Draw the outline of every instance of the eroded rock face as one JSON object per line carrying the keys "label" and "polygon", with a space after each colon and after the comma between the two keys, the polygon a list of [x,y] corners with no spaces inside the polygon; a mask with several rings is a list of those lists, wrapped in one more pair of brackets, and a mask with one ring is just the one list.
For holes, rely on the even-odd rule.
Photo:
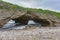
{"label": "eroded rock face", "polygon": [[26,15],[21,15],[23,16],[17,17],[19,18],[11,19],[15,21],[15,23],[19,23],[25,25],[29,22],[28,21],[32,19],[31,17]]}
{"label": "eroded rock face", "polygon": [[4,25],[12,18],[10,17],[14,15],[14,11],[12,10],[10,10],[0,9],[0,28],[4,26],[2,25]]}
{"label": "eroded rock face", "polygon": [[8,6],[11,4],[8,5],[3,2],[0,2],[0,27],[1,27],[6,24],[9,20],[13,19],[16,23],[23,24],[27,24],[29,20],[34,20],[34,21],[39,23],[43,25],[52,25],[54,23],[52,21],[44,18],[42,19],[43,18],[39,18],[42,17],[37,15],[37,14],[30,11],[26,11],[28,12],[26,14],[25,11],[22,10],[21,12],[21,10],[13,9],[10,7]]}
{"label": "eroded rock face", "polygon": [[19,23],[25,25],[27,24],[29,20],[32,20],[36,22],[41,24],[41,26],[53,26],[53,22],[50,20],[43,18],[45,19],[41,19],[40,16],[37,15],[31,11],[28,11],[27,13],[17,18],[12,19],[16,22],[14,23]]}
{"label": "eroded rock face", "polygon": [[43,18],[45,19],[43,19],[35,13],[34,13],[31,11],[27,11],[27,13],[23,13],[25,14],[18,16],[20,17],[14,17],[16,18],[12,17],[12,18],[10,17],[13,16],[12,14],[11,16],[4,19],[2,20],[0,20],[0,28],[4,26],[2,25],[5,25],[8,21],[12,19],[13,21],[14,19],[15,23],[22,24],[23,25],[27,25],[29,20],[32,20],[36,22],[36,23],[40,23],[42,27],[43,26],[54,26],[54,24],[51,20],[47,19]]}
{"label": "eroded rock face", "polygon": [[14,18],[17,18],[23,14],[25,13],[21,13],[21,12],[17,10],[18,11],[14,11],[13,9],[6,10],[4,9],[0,9],[0,27],[4,27],[2,26],[4,25],[10,20]]}
{"label": "eroded rock face", "polygon": [[0,20],[0,28],[2,28],[4,24],[5,25],[10,19],[10,17],[7,18],[2,20]]}
{"label": "eroded rock face", "polygon": [[0,27],[4,27],[2,26],[4,25],[10,20],[13,18],[16,18],[23,14],[25,14],[19,10],[15,9],[8,5],[14,5],[9,3],[8,3],[1,1],[0,2]]}

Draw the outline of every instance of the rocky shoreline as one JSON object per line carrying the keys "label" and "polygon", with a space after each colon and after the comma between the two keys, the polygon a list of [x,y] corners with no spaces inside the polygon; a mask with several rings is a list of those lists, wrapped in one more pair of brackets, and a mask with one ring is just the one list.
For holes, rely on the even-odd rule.
{"label": "rocky shoreline", "polygon": [[0,30],[0,40],[60,40],[60,27],[37,27],[33,26],[30,28],[20,30],[18,29],[9,30],[3,29],[5,30]]}

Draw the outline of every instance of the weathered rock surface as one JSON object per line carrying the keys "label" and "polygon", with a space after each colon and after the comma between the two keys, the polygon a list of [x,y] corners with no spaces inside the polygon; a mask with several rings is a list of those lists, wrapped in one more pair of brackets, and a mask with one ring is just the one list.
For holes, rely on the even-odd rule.
{"label": "weathered rock surface", "polygon": [[10,7],[9,8],[10,3],[9,5],[2,1],[0,1],[0,27],[1,27],[5,24],[10,20],[13,18],[16,18],[23,14],[24,14],[24,13],[18,10],[15,10]]}
{"label": "weathered rock surface", "polygon": [[20,11],[8,10],[0,9],[0,26],[2,23],[2,26],[8,22],[10,20],[14,18],[17,18],[23,14],[25,14],[20,12]]}
{"label": "weathered rock surface", "polygon": [[[16,23],[27,24],[28,20],[34,20],[34,21],[39,23],[43,25],[41,26],[54,26],[54,23],[52,23],[56,21],[53,20],[53,21],[49,18],[51,17],[48,17],[41,13],[34,13],[30,11],[31,12],[27,11],[27,13],[23,11],[17,10],[10,7],[11,6],[8,6],[12,4],[8,4],[1,2],[0,3],[0,26],[2,26],[8,22],[10,19],[11,21],[11,19],[16,21]],[[8,9],[8,10],[7,11],[7,9]],[[52,17],[52,19],[53,19],[53,18]]]}
{"label": "weathered rock surface", "polygon": [[[16,23],[27,24],[29,20],[34,20],[35,22],[37,22],[43,25],[42,26],[54,26],[52,20],[50,20],[44,17],[43,17],[36,13],[33,13],[33,12],[22,13],[24,12],[16,11],[16,12],[14,10],[12,10],[11,11],[9,10],[9,11],[6,10],[5,12],[3,9],[0,9],[0,10],[2,10],[2,11],[0,11],[0,13],[1,15],[0,15],[1,17],[0,17],[0,20],[4,20],[0,22],[0,25],[2,25],[2,26],[10,20],[11,20],[11,19],[14,20]],[[8,18],[9,17],[9,18]],[[8,19],[7,19],[8,18]]]}
{"label": "weathered rock surface", "polygon": [[31,12],[33,11],[27,11],[27,13],[25,13],[25,14],[20,16],[20,17],[13,19],[16,23],[18,23],[26,25],[30,19],[31,20],[32,20],[36,22],[41,24],[41,26],[54,26],[52,21],[48,19],[44,18],[46,17],[41,18],[43,17],[36,15],[38,14]]}

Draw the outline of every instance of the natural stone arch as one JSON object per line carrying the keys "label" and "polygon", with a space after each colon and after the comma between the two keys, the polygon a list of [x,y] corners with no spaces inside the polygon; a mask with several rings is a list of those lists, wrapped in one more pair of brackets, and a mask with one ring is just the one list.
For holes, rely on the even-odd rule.
{"label": "natural stone arch", "polygon": [[43,18],[45,19],[39,18],[41,17],[37,15],[31,11],[27,11],[27,13],[23,15],[20,16],[20,17],[12,19],[17,23],[19,23],[25,25],[27,24],[29,20],[32,20],[36,22],[41,24],[43,26],[54,26],[54,22],[53,24],[52,20],[47,19]]}
{"label": "natural stone arch", "polygon": [[13,20],[17,23],[26,25],[27,24],[29,20],[33,20],[38,23],[42,24],[42,26],[54,26],[54,22],[53,24],[52,20],[43,18],[43,19],[35,13],[34,13],[31,11],[26,11],[28,12],[24,14],[19,16],[20,17],[14,18],[12,18],[14,14],[14,13],[9,17],[8,17],[4,19],[0,20],[0,28],[4,26],[2,25],[5,25],[8,21],[12,19]]}

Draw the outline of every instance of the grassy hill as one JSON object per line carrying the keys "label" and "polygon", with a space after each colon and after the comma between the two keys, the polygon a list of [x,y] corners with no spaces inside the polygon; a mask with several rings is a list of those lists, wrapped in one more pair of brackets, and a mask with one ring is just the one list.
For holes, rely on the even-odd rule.
{"label": "grassy hill", "polygon": [[60,19],[60,13],[58,12],[53,11],[49,10],[38,9],[30,8],[26,8],[19,6],[15,4],[10,4],[12,3],[5,2],[1,0],[0,1],[0,9],[4,9],[9,10],[10,9],[17,10],[25,12],[28,11],[26,10],[31,11],[37,13],[42,13],[46,15],[47,16],[49,14],[54,15],[58,18]]}

